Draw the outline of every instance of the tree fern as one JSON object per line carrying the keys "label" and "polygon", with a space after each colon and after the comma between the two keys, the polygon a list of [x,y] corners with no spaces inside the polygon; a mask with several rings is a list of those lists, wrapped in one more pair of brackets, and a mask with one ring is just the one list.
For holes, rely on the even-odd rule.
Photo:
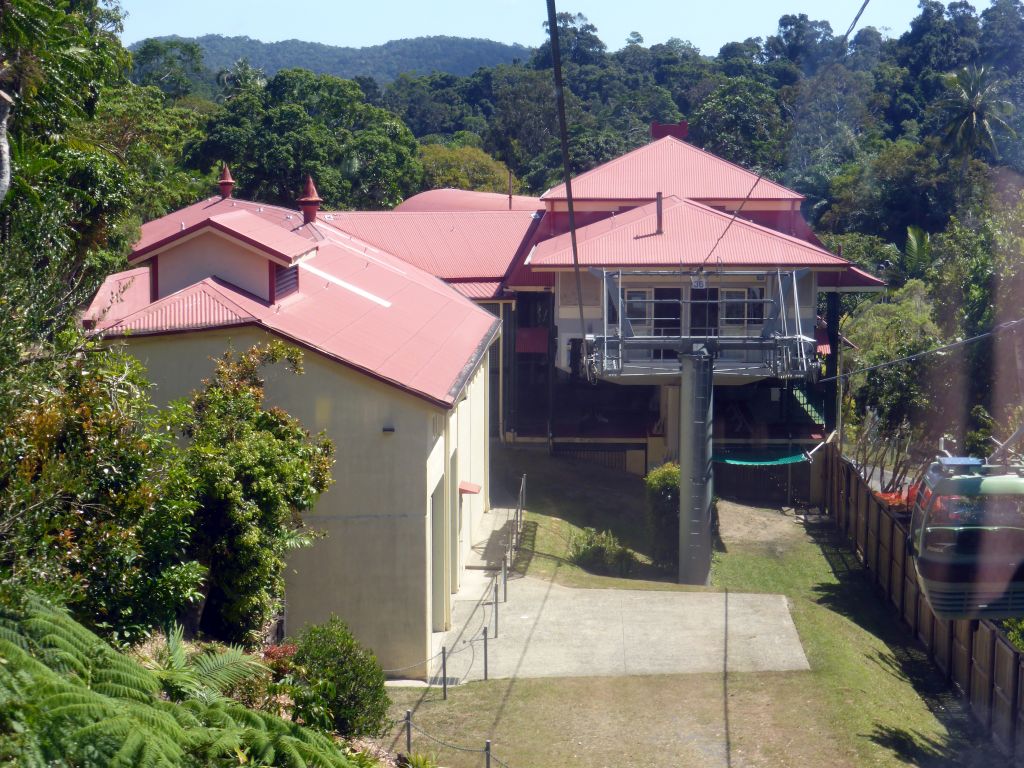
{"label": "tree fern", "polygon": [[168,668],[206,680],[197,696],[180,703],[164,699],[161,674],[123,655],[71,619],[68,613],[33,595],[0,587],[0,766],[100,768],[191,768],[236,765],[243,759],[258,766],[297,768],[352,768],[352,764],[331,739],[263,712],[255,712],[223,697],[222,691],[262,665],[239,658],[234,649],[221,654],[211,650],[189,658],[181,643],[168,650]]}

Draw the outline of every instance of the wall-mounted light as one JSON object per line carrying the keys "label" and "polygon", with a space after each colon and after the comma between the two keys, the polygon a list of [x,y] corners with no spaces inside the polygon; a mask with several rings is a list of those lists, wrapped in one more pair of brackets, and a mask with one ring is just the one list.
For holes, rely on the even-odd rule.
{"label": "wall-mounted light", "polygon": [[395,427],[390,425],[386,425],[382,428],[382,432],[386,434],[391,434],[395,432]]}

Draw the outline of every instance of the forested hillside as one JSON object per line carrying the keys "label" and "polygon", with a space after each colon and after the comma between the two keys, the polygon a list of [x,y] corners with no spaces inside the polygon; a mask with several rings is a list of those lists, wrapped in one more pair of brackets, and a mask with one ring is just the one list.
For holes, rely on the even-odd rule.
{"label": "forested hillside", "polygon": [[[84,334],[79,312],[108,274],[123,268],[141,223],[211,195],[221,162],[230,163],[240,197],[293,205],[306,173],[314,176],[327,207],[387,209],[422,189],[447,186],[505,190],[511,170],[516,188],[537,193],[561,178],[550,47],[542,46],[517,63],[486,64],[466,73],[394,74],[438,57],[407,62],[391,47],[352,80],[310,71],[320,49],[306,46],[295,62],[266,62],[237,49],[207,59],[196,42],[151,38],[129,53],[120,42],[122,12],[114,0],[0,0],[0,478],[0,764],[100,766],[159,748],[197,752],[174,764],[346,765],[350,762],[335,743],[296,725],[296,720],[332,734],[321,699],[336,683],[288,669],[264,689],[259,717],[226,700],[231,681],[202,676],[173,633],[150,673],[97,640],[130,647],[180,619],[222,640],[254,645],[280,607],[285,550],[310,542],[299,516],[325,488],[333,450],[282,411],[264,409],[261,369],[285,361],[300,369],[299,353],[276,345],[225,354],[191,398],[158,411],[140,363]],[[804,214],[826,246],[889,280],[889,293],[843,300],[847,372],[976,337],[982,340],[854,376],[844,385],[846,424],[865,458],[934,451],[942,435],[978,456],[1019,423],[1024,409],[1024,332],[1001,325],[1024,314],[1024,3],[996,0],[980,14],[968,3],[923,0],[910,28],[888,37],[868,26],[848,38],[806,15],[783,15],[775,30],[704,53],[680,38],[649,46],[636,33],[617,50],[582,15],[560,14],[558,24],[566,77],[572,170],[581,172],[649,141],[649,123],[689,121],[689,141],[804,193]],[[202,512],[216,495],[231,531],[210,525]],[[281,744],[311,745],[308,762],[274,751]],[[90,659],[134,682],[92,676]],[[220,648],[209,663],[221,666],[242,654]],[[105,751],[96,751],[82,733],[103,735]],[[441,51],[461,67],[477,67],[453,51]],[[47,701],[67,703],[59,718]]]}
{"label": "forested hillside", "polygon": [[[242,58],[271,75],[282,69],[301,67],[315,72],[347,78],[366,76],[388,83],[404,72],[430,73],[436,71],[459,75],[467,75],[482,67],[508,64],[529,58],[532,49],[519,45],[510,45],[486,39],[435,36],[395,40],[379,45],[358,48],[335,46],[297,40],[289,40],[267,43],[244,36],[210,35],[193,38],[170,36],[155,38],[163,43],[171,40],[197,44],[201,50],[205,64],[213,73],[228,68]],[[129,50],[136,51],[145,41],[131,45]]]}

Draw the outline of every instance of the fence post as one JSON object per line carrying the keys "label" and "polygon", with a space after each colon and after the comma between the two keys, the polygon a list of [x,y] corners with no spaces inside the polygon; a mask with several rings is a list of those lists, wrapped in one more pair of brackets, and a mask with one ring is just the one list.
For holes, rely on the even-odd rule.
{"label": "fence post", "polygon": [[446,647],[442,646],[442,675],[443,699],[447,700],[448,687],[447,674],[447,658]]}
{"label": "fence post", "polygon": [[412,750],[411,746],[412,744],[412,710],[406,710],[405,719],[406,741],[406,754],[411,756]]}
{"label": "fence post", "polygon": [[485,751],[485,764],[486,768],[491,768],[491,741],[486,739],[484,753]]}
{"label": "fence post", "polygon": [[483,656],[484,676],[484,680],[488,681],[488,628],[485,624],[483,628]]}
{"label": "fence post", "polygon": [[508,558],[506,554],[502,559],[502,566],[501,566],[503,586],[503,602],[507,602],[507,574]]}
{"label": "fence post", "polygon": [[494,585],[493,597],[494,619],[495,625],[494,638],[498,637],[499,618],[498,599],[498,587],[496,579]]}

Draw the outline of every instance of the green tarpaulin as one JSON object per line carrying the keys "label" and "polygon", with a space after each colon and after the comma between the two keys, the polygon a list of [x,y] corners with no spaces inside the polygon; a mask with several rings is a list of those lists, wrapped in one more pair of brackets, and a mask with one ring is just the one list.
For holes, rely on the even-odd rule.
{"label": "green tarpaulin", "polygon": [[742,452],[737,451],[719,453],[712,456],[712,461],[734,465],[757,466],[776,466],[800,463],[808,460],[806,453],[789,454]]}

